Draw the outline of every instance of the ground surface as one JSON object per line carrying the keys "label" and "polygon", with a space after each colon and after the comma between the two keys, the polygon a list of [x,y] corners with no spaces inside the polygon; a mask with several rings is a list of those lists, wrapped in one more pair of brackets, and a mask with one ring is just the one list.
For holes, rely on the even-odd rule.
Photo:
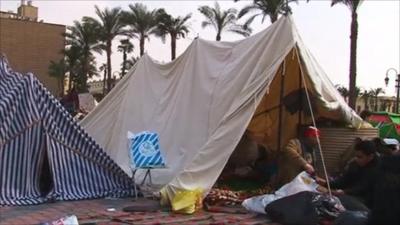
{"label": "ground surface", "polygon": [[[79,201],[68,201],[29,206],[0,207],[0,225],[21,225],[40,224],[46,222],[50,222],[69,215],[76,215],[80,225],[121,225],[125,224],[150,225],[166,224],[171,225],[177,224],[181,225],[200,224],[212,224],[216,225],[225,224],[241,224],[245,225],[266,224],[273,225],[263,216],[257,216],[253,214],[249,214],[240,209],[228,210],[224,210],[224,208],[214,208],[213,212],[201,211],[192,215],[185,215],[175,214],[164,208],[160,207],[157,201],[142,198],[137,200],[127,198],[123,199],[103,199]],[[136,212],[124,212],[123,208],[130,206]]]}

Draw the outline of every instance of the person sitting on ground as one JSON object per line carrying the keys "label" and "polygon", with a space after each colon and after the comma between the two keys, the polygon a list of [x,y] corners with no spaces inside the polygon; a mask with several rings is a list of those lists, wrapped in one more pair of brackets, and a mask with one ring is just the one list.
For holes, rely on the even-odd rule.
{"label": "person sitting on ground", "polygon": [[316,158],[315,153],[315,149],[317,149],[318,143],[318,139],[320,135],[320,131],[316,128],[311,126],[306,128],[302,138],[297,138],[290,140],[286,146],[283,150],[279,160],[278,161],[278,173],[277,180],[278,187],[287,183],[294,179],[297,175],[303,171],[305,171],[311,174],[315,174],[315,170],[314,170]]}
{"label": "person sitting on ground", "polygon": [[353,161],[354,161],[355,153],[355,152],[354,148],[356,144],[362,141],[363,140],[359,137],[356,137],[353,141],[351,145],[339,156],[339,163],[338,170],[341,174],[342,173],[348,169],[349,164]]}
{"label": "person sitting on ground", "polygon": [[238,144],[231,155],[221,175],[221,180],[227,180],[232,178],[247,177],[251,175],[252,169],[255,163],[259,156],[259,152],[257,143],[252,139],[248,130],[243,135]]}
{"label": "person sitting on ground", "polygon": [[[379,162],[379,159],[376,153],[376,147],[373,141],[368,140],[364,140],[359,142],[355,146],[355,158],[350,164],[347,170],[340,176],[329,183],[333,194],[338,195],[342,195],[344,194],[352,196],[356,198],[369,207],[371,206],[371,199],[372,197],[370,193],[373,185],[373,180],[377,170]],[[326,180],[317,177],[317,182],[321,185],[327,186]]]}

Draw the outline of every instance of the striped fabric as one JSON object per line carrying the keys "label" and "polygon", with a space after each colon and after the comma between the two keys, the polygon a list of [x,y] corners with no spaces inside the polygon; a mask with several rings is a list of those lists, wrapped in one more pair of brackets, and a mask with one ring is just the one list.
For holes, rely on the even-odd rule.
{"label": "striped fabric", "polygon": [[[104,197],[108,196],[113,197],[134,196],[133,182],[114,162],[103,150],[72,118],[60,104],[42,85],[32,74],[23,75],[14,72],[9,68],[5,59],[0,57],[0,205],[26,205],[42,203],[48,200],[73,200]],[[45,193],[41,188],[41,179],[44,162],[48,162],[50,173],[49,177],[53,184],[49,191]],[[44,160],[46,156],[48,160]]]}
{"label": "striped fabric", "polygon": [[165,163],[160,151],[159,142],[159,138],[157,133],[154,133],[145,131],[134,136],[130,141],[130,149],[129,149],[132,162],[131,161],[132,168],[145,168],[164,167]]}

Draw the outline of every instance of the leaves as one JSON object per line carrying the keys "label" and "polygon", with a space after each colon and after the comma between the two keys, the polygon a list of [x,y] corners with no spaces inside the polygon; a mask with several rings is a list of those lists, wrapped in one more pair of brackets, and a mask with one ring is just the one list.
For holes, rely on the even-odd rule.
{"label": "leaves", "polygon": [[212,26],[217,32],[217,38],[216,36],[217,42],[220,38],[220,36],[223,31],[233,32],[245,36],[249,36],[252,31],[248,24],[242,25],[237,24],[238,17],[238,13],[235,8],[231,8],[224,10],[221,9],[219,3],[215,2],[214,8],[207,6],[199,6],[198,11],[206,18],[202,23],[202,28],[207,28],[205,27]]}
{"label": "leaves", "polygon": [[288,15],[292,13],[291,6],[290,8],[289,3],[293,2],[298,3],[298,0],[253,0],[253,3],[242,8],[238,15],[239,19],[246,15],[251,13],[255,13],[255,14],[248,18],[245,23],[248,27],[251,24],[255,17],[262,16],[262,22],[264,22],[265,17],[269,15],[271,23],[275,22],[278,18],[279,15]]}

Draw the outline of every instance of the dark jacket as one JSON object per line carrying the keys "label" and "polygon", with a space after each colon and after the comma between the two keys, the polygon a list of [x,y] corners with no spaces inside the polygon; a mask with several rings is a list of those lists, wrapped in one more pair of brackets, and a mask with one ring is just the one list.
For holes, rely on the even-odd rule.
{"label": "dark jacket", "polygon": [[376,156],[369,164],[364,167],[360,167],[355,161],[351,162],[347,170],[343,174],[343,175],[334,180],[330,182],[331,189],[342,189],[346,194],[354,196],[361,200],[365,204],[370,207],[372,199],[371,192],[373,188],[374,181],[373,181],[376,177],[376,175],[379,163],[379,158]]}
{"label": "dark jacket", "polygon": [[374,189],[372,193],[373,197],[371,212],[369,220],[369,225],[375,225],[379,224],[386,225],[400,225],[400,156],[388,156],[381,159],[380,165],[377,171],[376,177],[374,181]]}

